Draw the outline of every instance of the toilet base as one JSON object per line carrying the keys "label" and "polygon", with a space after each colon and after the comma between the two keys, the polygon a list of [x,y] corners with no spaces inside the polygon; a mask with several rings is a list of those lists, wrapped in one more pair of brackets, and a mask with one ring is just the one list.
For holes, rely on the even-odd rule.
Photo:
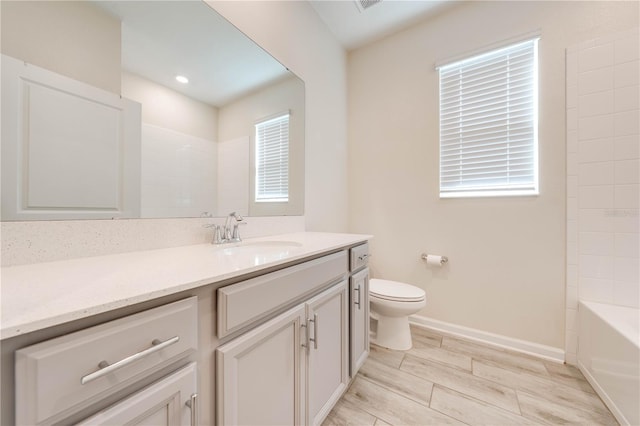
{"label": "toilet base", "polygon": [[375,344],[379,346],[394,350],[409,350],[412,346],[412,341],[409,323],[407,316],[397,317],[388,317],[376,313],[375,318],[377,321],[377,329],[375,335],[371,337],[371,343]]}

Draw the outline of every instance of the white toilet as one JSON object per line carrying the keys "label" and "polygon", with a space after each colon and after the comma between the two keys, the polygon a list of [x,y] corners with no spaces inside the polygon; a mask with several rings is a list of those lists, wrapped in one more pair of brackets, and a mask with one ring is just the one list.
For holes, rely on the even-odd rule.
{"label": "white toilet", "polygon": [[379,279],[371,279],[369,285],[371,317],[377,321],[377,332],[371,337],[371,342],[380,346],[396,350],[409,350],[412,345],[408,316],[417,312],[426,306],[426,295],[424,290],[409,284]]}

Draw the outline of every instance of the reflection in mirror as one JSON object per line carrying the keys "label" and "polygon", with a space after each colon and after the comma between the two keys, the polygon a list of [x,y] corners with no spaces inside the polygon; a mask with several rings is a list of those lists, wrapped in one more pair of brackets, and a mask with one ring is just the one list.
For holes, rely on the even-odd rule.
{"label": "reflection in mirror", "polygon": [[[303,214],[304,193],[304,83],[202,1],[2,1],[2,220],[33,220],[94,218],[223,216],[233,211],[252,216]],[[267,134],[263,146],[279,147],[263,156],[256,152],[256,134],[260,124],[285,112],[289,118],[288,125]],[[256,201],[258,190],[266,186],[287,194]],[[188,78],[188,84],[177,81],[177,76]]]}

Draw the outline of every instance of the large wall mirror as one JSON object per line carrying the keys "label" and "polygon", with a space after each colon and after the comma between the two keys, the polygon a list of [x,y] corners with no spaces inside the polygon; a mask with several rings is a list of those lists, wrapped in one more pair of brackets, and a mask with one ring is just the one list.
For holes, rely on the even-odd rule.
{"label": "large wall mirror", "polygon": [[200,0],[162,1],[4,1],[0,2],[2,23],[2,220],[45,220],[224,216],[233,211],[249,216],[302,215],[304,202],[304,154],[305,116],[304,83],[210,7]]}

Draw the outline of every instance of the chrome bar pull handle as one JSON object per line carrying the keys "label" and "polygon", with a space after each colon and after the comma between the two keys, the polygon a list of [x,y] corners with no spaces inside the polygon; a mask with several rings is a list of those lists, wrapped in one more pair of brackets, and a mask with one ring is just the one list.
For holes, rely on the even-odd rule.
{"label": "chrome bar pull handle", "polygon": [[301,326],[305,331],[305,338],[302,343],[301,346],[308,349],[309,347],[309,339],[308,324],[306,323],[301,324]]}
{"label": "chrome bar pull handle", "polygon": [[314,312],[314,316],[313,320],[310,319],[309,321],[313,322],[314,326],[314,331],[313,338],[308,339],[314,343],[314,349],[318,349],[318,314]]}
{"label": "chrome bar pull handle", "polygon": [[316,312],[314,315],[314,348],[317,349],[318,349],[318,315]]}
{"label": "chrome bar pull handle", "polygon": [[199,394],[195,393],[191,395],[190,399],[186,401],[185,405],[190,408],[191,414],[191,426],[197,426],[199,422],[198,421],[198,410],[197,399],[198,395]]}
{"label": "chrome bar pull handle", "polygon": [[130,364],[138,360],[163,349],[171,345],[176,343],[180,340],[179,336],[175,336],[163,342],[157,339],[153,339],[151,347],[111,364],[104,360],[98,364],[99,370],[84,376],[81,379],[81,384],[83,385],[106,375]]}
{"label": "chrome bar pull handle", "polygon": [[361,308],[361,287],[359,284],[358,287],[354,289],[355,292],[356,290],[358,295],[356,303],[355,301],[354,304],[358,306],[358,310],[362,309]]}

